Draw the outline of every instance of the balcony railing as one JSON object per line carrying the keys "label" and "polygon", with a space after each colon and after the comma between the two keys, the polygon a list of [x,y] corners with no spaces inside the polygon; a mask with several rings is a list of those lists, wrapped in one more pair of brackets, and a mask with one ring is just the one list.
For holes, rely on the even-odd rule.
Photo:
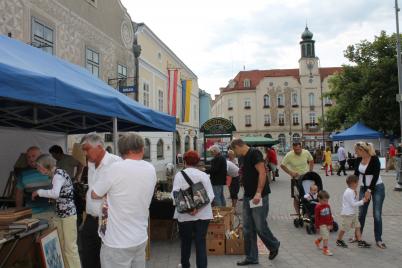
{"label": "balcony railing", "polygon": [[233,107],[228,107],[228,110],[233,110]]}
{"label": "balcony railing", "polygon": [[299,124],[299,122],[293,122],[294,127],[295,126],[298,126]]}
{"label": "balcony railing", "polygon": [[297,104],[293,104],[292,107],[295,108],[299,107],[299,105]]}
{"label": "balcony railing", "polygon": [[244,109],[251,109],[251,106],[245,106]]}
{"label": "balcony railing", "polygon": [[282,104],[280,104],[279,103],[278,108],[284,108],[284,105]]}
{"label": "balcony railing", "polygon": [[268,123],[264,123],[264,126],[270,126],[272,124]]}
{"label": "balcony railing", "polygon": [[279,125],[280,126],[284,126],[286,124],[283,122],[279,122],[278,126]]}
{"label": "balcony railing", "polygon": [[253,125],[249,124],[247,124],[246,122],[245,127],[251,127]]}
{"label": "balcony railing", "polygon": [[271,107],[268,105],[264,105],[263,108],[266,109]]}

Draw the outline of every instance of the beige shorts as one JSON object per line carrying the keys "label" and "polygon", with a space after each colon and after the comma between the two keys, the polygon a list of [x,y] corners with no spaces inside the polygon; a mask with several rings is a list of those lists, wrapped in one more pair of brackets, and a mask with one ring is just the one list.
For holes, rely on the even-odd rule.
{"label": "beige shorts", "polygon": [[323,238],[321,239],[328,240],[329,238],[329,229],[327,225],[321,225],[319,229],[320,233],[320,236]]}
{"label": "beige shorts", "polygon": [[358,218],[358,214],[354,214],[356,215],[341,215],[341,230],[346,232],[352,229],[360,228],[360,223]]}

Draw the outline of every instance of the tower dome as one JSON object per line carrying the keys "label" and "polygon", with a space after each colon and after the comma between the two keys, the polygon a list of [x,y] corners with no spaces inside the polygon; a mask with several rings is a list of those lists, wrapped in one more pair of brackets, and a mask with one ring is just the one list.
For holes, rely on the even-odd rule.
{"label": "tower dome", "polygon": [[301,36],[302,39],[305,40],[311,40],[313,37],[313,33],[309,30],[307,26],[306,26],[304,31]]}

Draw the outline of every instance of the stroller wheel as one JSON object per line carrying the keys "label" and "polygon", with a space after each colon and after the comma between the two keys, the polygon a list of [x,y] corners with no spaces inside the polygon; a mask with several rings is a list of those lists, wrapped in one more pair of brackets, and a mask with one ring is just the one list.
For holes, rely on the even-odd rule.
{"label": "stroller wheel", "polygon": [[298,218],[299,224],[300,225],[298,226],[303,227],[304,223],[303,219],[301,217],[299,220]]}
{"label": "stroller wheel", "polygon": [[309,224],[307,224],[306,227],[306,231],[308,234],[312,234],[312,230]]}
{"label": "stroller wheel", "polygon": [[339,228],[338,224],[336,224],[338,223],[334,221],[333,223],[333,227],[332,232],[337,232]]}
{"label": "stroller wheel", "polygon": [[294,219],[294,223],[293,221],[295,228],[299,228],[299,219],[295,218],[297,219]]}

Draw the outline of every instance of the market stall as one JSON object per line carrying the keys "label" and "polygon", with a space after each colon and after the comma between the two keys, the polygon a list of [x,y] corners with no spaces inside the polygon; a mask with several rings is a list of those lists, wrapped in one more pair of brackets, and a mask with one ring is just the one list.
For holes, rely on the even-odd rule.
{"label": "market stall", "polygon": [[208,139],[215,139],[213,143],[217,144],[221,147],[221,151],[225,154],[228,146],[233,137],[233,133],[236,129],[232,122],[227,119],[219,117],[215,117],[208,120],[202,125],[200,130],[203,134],[204,144],[204,163],[207,163],[207,150],[206,145],[211,143],[208,143]]}
{"label": "market stall", "polygon": [[[22,144],[29,131],[34,131],[39,135],[58,135],[65,139],[66,135],[93,132],[113,132],[115,150],[118,138],[118,131],[156,131],[175,132],[175,121],[174,117],[150,109],[136,102],[112,88],[101,80],[95,77],[86,70],[76,65],[67,62],[19,41],[0,35],[0,132],[3,136],[8,131],[16,131],[20,134],[14,136],[13,140],[0,140],[1,148],[9,148],[0,159],[0,186],[4,185],[12,166],[10,161],[16,161],[9,155],[21,153],[21,148],[6,147],[5,144],[12,142]],[[47,148],[43,140],[38,139],[29,142],[33,145]],[[3,232],[0,241],[5,241],[3,245],[6,248],[8,243],[13,243],[16,237],[8,241],[2,240],[8,235]],[[14,249],[20,249],[17,244]],[[5,161],[1,159],[12,159]]]}

